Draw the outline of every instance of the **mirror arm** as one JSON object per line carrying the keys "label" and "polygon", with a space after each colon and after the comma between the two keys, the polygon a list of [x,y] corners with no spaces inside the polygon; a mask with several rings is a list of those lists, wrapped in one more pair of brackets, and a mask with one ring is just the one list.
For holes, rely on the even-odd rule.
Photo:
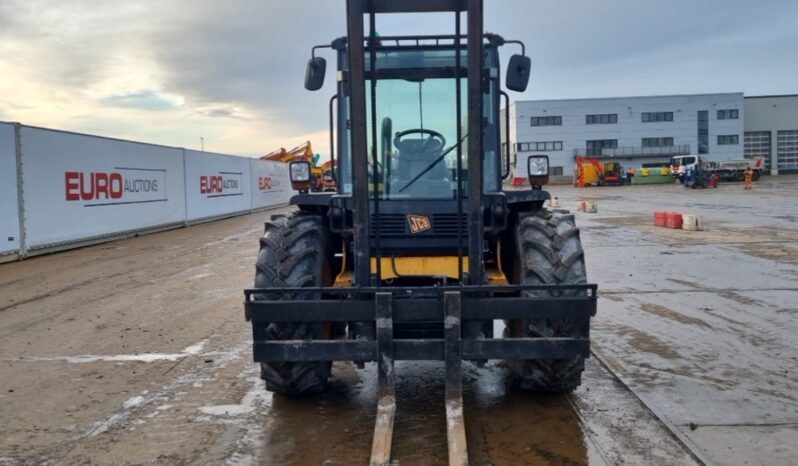
{"label": "mirror arm", "polygon": [[515,44],[520,45],[521,49],[521,55],[526,56],[525,48],[525,44],[522,41],[518,40],[506,40],[505,39],[504,44]]}
{"label": "mirror arm", "polygon": [[315,53],[317,49],[326,48],[332,48],[332,45],[327,44],[329,45],[317,45],[311,48],[311,59],[315,59],[316,58]]}

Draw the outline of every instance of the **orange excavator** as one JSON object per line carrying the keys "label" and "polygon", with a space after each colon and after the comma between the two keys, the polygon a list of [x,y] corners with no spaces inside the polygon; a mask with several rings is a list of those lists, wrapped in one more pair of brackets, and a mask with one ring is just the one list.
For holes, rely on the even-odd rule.
{"label": "orange excavator", "polygon": [[334,172],[336,165],[335,161],[328,161],[322,164],[323,179],[323,183],[322,190],[325,192],[336,192],[336,184]]}
{"label": "orange excavator", "polygon": [[577,156],[576,161],[576,178],[575,182],[576,186],[581,187],[596,185],[600,186],[609,185],[622,185],[626,182],[623,176],[623,168],[618,162],[606,162],[602,164],[598,159],[582,156]]}
{"label": "orange excavator", "polygon": [[322,167],[317,165],[318,157],[314,155],[310,140],[289,150],[283,148],[270,152],[259,159],[283,163],[287,163],[297,160],[304,160],[309,162],[311,166],[311,191],[316,192],[322,191],[323,186],[324,170]]}

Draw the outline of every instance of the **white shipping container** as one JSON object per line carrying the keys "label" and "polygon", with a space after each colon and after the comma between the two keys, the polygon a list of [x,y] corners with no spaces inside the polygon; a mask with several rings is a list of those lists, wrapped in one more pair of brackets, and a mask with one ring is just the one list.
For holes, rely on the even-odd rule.
{"label": "white shipping container", "polygon": [[286,204],[294,192],[291,188],[288,170],[288,164],[255,159],[251,159],[252,186],[252,208],[261,208],[278,205]]}
{"label": "white shipping container", "polygon": [[174,148],[23,126],[20,139],[23,180],[24,224],[27,248],[37,248],[180,223],[185,220],[185,197],[182,150]]}
{"label": "white shipping container", "polygon": [[232,156],[189,150],[185,150],[185,173],[186,205],[187,221],[193,221],[221,216],[252,209],[251,174],[250,158]]}
{"label": "white shipping container", "polygon": [[0,123],[0,254],[7,254],[17,252],[20,247],[19,208],[17,178],[16,147],[15,125],[6,123]]}

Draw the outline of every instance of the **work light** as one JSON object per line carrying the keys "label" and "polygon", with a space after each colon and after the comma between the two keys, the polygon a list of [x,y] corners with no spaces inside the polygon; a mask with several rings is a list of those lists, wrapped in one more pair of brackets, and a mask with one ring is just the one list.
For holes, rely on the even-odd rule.
{"label": "work light", "polygon": [[292,189],[307,192],[310,188],[310,163],[307,161],[301,160],[303,161],[294,161],[290,162],[289,167],[290,180],[292,185]]}
{"label": "work light", "polygon": [[531,187],[539,187],[547,183],[548,183],[549,171],[549,159],[547,155],[533,155],[528,158],[528,175]]}

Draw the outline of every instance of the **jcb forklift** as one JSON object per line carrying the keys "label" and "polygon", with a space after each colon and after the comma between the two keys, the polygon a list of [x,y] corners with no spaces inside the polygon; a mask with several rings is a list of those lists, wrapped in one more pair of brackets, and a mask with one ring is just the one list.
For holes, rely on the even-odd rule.
{"label": "jcb forklift", "polygon": [[[509,106],[509,97],[501,89],[499,47],[511,44],[520,47],[522,53],[511,56],[505,77],[506,88],[523,93],[529,80],[530,62],[521,43],[483,32],[483,0],[347,0],[347,36],[313,49],[304,80],[307,90],[321,89],[327,64],[316,52],[329,47],[337,54],[337,91],[330,101],[331,133],[336,146],[335,193],[310,193],[310,164],[300,160],[290,165],[294,212],[272,216],[261,239],[254,288],[245,290],[245,314],[252,324],[254,358],[269,391],[300,396],[325,389],[333,361],[376,362],[379,388],[378,412],[372,447],[371,464],[388,464],[395,410],[394,369],[395,360],[445,360],[447,425],[450,464],[468,464],[461,393],[462,361],[508,360],[517,371],[523,389],[559,393],[577,388],[589,350],[589,323],[596,310],[596,285],[587,283],[583,250],[573,214],[542,207],[550,195],[540,188],[548,181],[548,157],[541,155],[528,158],[530,190],[502,190],[502,182],[509,174],[509,150],[500,152],[500,103]],[[448,12],[455,34],[426,36],[386,36],[377,33],[377,21],[383,14]],[[495,320],[504,321],[503,334],[494,336]]]}

